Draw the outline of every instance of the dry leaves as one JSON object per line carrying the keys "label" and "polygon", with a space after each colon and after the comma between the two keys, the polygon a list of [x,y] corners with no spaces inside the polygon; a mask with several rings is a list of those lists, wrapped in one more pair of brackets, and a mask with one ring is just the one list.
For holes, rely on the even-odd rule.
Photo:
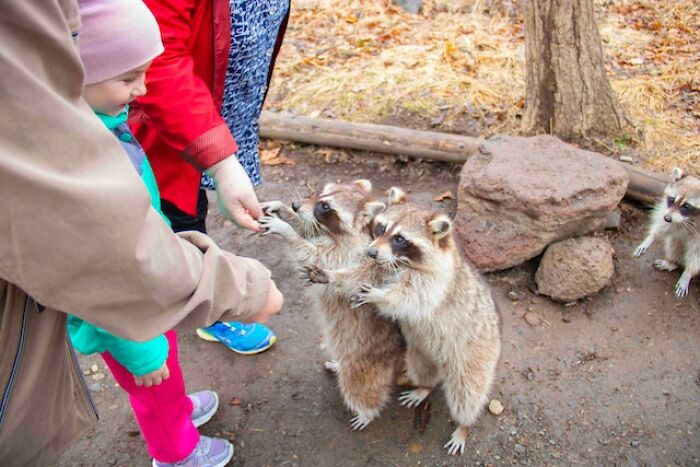
{"label": "dry leaves", "polygon": [[453,199],[453,195],[451,191],[446,191],[438,195],[433,198],[433,201],[437,202],[441,202],[447,199]]}
{"label": "dry leaves", "polygon": [[269,147],[264,147],[260,149],[260,160],[263,165],[273,166],[282,164],[289,165],[294,165],[295,161],[292,159],[287,157],[282,154],[280,145],[277,145]]}

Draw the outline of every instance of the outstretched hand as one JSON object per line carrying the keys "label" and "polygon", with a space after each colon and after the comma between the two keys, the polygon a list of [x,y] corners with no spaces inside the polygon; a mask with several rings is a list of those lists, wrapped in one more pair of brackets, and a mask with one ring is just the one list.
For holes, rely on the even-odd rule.
{"label": "outstretched hand", "polygon": [[234,155],[230,156],[207,169],[206,173],[214,179],[217,196],[217,204],[223,216],[239,226],[258,233],[262,229],[257,220],[263,213],[251,182],[247,174]]}

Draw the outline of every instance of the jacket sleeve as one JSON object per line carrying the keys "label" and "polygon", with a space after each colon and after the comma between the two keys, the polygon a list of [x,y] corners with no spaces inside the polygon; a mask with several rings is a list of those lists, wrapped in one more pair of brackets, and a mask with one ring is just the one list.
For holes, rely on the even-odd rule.
{"label": "jacket sleeve", "polygon": [[223,252],[208,236],[197,233],[174,234],[150,204],[149,195],[122,148],[81,98],[83,70],[71,35],[72,25],[60,6],[67,0],[50,0],[39,2],[7,2],[0,17],[0,134],[0,278],[19,287],[47,307],[68,312],[116,335],[138,341],[151,339],[177,326],[189,330],[222,319],[245,319],[262,310],[269,291],[269,271],[257,261]]}
{"label": "jacket sleeve", "polygon": [[76,317],[69,315],[67,327],[69,336],[75,349],[84,354],[108,352],[133,375],[141,376],[161,368],[168,358],[169,346],[167,338],[162,334],[154,338],[143,342],[139,342],[121,338]]}
{"label": "jacket sleeve", "polygon": [[165,49],[164,53],[155,59],[147,73],[148,94],[138,99],[138,109],[144,113],[158,132],[159,137],[170,147],[176,150],[199,171],[203,171],[218,162],[235,153],[238,147],[228,127],[221,117],[210,90],[207,86],[194,72],[193,60],[188,49],[191,39],[195,0],[145,0],[158,22]]}

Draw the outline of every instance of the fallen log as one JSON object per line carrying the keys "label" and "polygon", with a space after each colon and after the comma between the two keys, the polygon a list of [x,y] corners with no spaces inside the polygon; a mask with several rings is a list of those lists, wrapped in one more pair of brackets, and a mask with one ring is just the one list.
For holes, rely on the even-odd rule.
{"label": "fallen log", "polygon": [[[469,156],[477,152],[485,140],[471,137],[437,132],[422,131],[384,125],[355,123],[319,118],[314,118],[263,111],[260,120],[260,136],[264,138],[291,141],[324,146],[354,149],[387,154],[402,155],[426,159],[456,163],[464,163]],[[653,204],[663,192],[664,187],[669,183],[670,177],[636,167],[626,163],[621,163],[629,175],[629,183],[625,197],[644,204]]]}

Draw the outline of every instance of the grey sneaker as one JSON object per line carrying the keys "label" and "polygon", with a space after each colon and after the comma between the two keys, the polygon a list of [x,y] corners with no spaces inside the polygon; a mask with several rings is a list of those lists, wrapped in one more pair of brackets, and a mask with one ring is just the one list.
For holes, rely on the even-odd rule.
{"label": "grey sneaker", "polygon": [[208,390],[204,390],[188,395],[194,406],[191,416],[192,421],[195,427],[199,427],[209,421],[217,411],[219,406],[219,400],[218,396],[214,391]]}
{"label": "grey sneaker", "polygon": [[163,463],[153,460],[152,465],[154,467],[223,467],[227,465],[233,457],[234,449],[233,445],[228,441],[218,438],[212,438],[204,436],[200,436],[199,442],[192,453],[186,458],[181,461],[174,463]]}

